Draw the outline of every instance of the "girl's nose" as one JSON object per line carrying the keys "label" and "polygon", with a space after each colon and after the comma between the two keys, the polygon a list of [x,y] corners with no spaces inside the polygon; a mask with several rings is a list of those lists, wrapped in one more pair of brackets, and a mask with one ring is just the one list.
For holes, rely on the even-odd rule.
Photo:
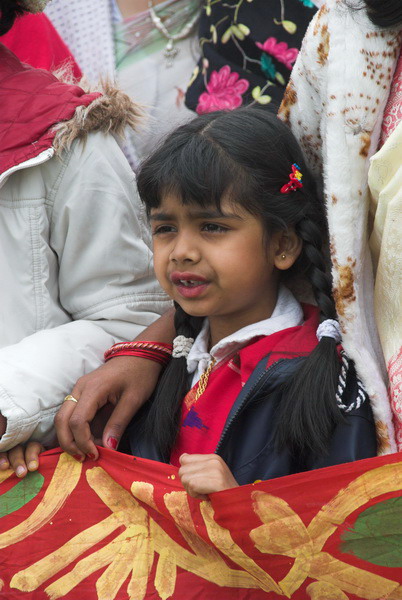
{"label": "girl's nose", "polygon": [[189,233],[184,233],[176,236],[175,243],[170,255],[170,260],[176,263],[197,262],[200,258],[200,252],[198,248],[193,235]]}

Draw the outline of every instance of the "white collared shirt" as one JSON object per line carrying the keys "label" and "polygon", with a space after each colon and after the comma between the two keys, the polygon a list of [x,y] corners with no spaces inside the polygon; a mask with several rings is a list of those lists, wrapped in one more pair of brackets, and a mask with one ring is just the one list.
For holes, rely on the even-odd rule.
{"label": "white collared shirt", "polygon": [[192,386],[196,384],[202,374],[214,358],[217,364],[246,345],[252,339],[258,336],[266,336],[288,328],[302,325],[304,320],[302,307],[292,294],[285,286],[280,285],[276,306],[270,318],[251,324],[222,339],[208,351],[209,333],[209,321],[206,319],[189,353],[187,360],[187,369],[189,374],[193,373]]}

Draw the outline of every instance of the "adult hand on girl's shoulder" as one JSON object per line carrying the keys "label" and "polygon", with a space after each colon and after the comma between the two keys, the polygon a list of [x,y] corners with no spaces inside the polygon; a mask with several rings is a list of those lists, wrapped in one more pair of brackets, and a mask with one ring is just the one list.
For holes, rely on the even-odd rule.
{"label": "adult hand on girl's shoulder", "polygon": [[44,451],[44,447],[39,442],[33,441],[25,445],[18,445],[6,452],[0,452],[0,471],[4,471],[10,468],[15,472],[18,477],[22,478],[26,476],[29,471],[36,471],[39,466],[39,454]]}
{"label": "adult hand on girl's shoulder", "polygon": [[239,485],[233,476],[229,468],[222,458],[216,454],[185,454],[180,455],[180,464],[179,475],[182,485],[190,496],[201,499],[206,499],[208,494],[233,488]]}

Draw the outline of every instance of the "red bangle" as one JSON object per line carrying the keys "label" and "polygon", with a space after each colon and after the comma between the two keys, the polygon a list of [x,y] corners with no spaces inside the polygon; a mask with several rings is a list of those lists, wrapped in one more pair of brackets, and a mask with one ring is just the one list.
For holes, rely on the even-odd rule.
{"label": "red bangle", "polygon": [[154,342],[141,341],[137,342],[117,343],[105,352],[104,357],[105,361],[117,356],[135,356],[152,360],[161,364],[166,365],[170,360],[172,353],[173,344],[168,344],[161,342]]}
{"label": "red bangle", "polygon": [[164,355],[148,354],[133,350],[131,351],[122,351],[114,354],[105,359],[107,361],[113,358],[120,356],[131,356],[135,357],[144,358],[148,360],[151,360],[165,366],[169,363],[171,357]]}

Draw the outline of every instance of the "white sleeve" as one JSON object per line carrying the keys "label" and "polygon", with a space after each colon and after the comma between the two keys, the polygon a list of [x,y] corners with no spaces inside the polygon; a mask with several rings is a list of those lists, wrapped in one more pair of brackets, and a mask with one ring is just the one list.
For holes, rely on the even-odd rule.
{"label": "white sleeve", "polygon": [[0,349],[0,412],[7,420],[7,431],[0,439],[0,451],[5,451],[32,438],[47,444],[53,438],[53,419],[65,396],[70,391],[80,376],[96,368],[101,364],[102,350],[114,343],[114,338],[94,323],[87,321],[74,321],[55,328],[41,331],[25,338],[17,344]]}
{"label": "white sleeve", "polygon": [[51,223],[50,246],[57,256],[59,265],[59,303],[73,320],[57,327],[37,332],[18,343],[0,350],[0,412],[7,420],[7,431],[0,440],[0,452],[30,439],[48,441],[52,435],[53,419],[65,395],[70,392],[77,379],[100,365],[105,349],[120,339],[132,339],[172,305],[154,277],[149,233],[137,193],[133,174],[113,137],[98,133],[90,135],[85,145],[76,142],[64,162],[60,175],[48,195]]}
{"label": "white sleeve", "polygon": [[134,175],[125,157],[112,136],[99,133],[90,135],[85,145],[77,143],[61,178],[61,183],[50,193],[54,194],[50,245],[57,255],[59,263],[59,283],[60,303],[75,321],[83,319],[94,321],[106,331],[117,337],[132,339],[170,307],[170,301],[159,285],[154,275],[150,233],[143,207],[139,199]]}

